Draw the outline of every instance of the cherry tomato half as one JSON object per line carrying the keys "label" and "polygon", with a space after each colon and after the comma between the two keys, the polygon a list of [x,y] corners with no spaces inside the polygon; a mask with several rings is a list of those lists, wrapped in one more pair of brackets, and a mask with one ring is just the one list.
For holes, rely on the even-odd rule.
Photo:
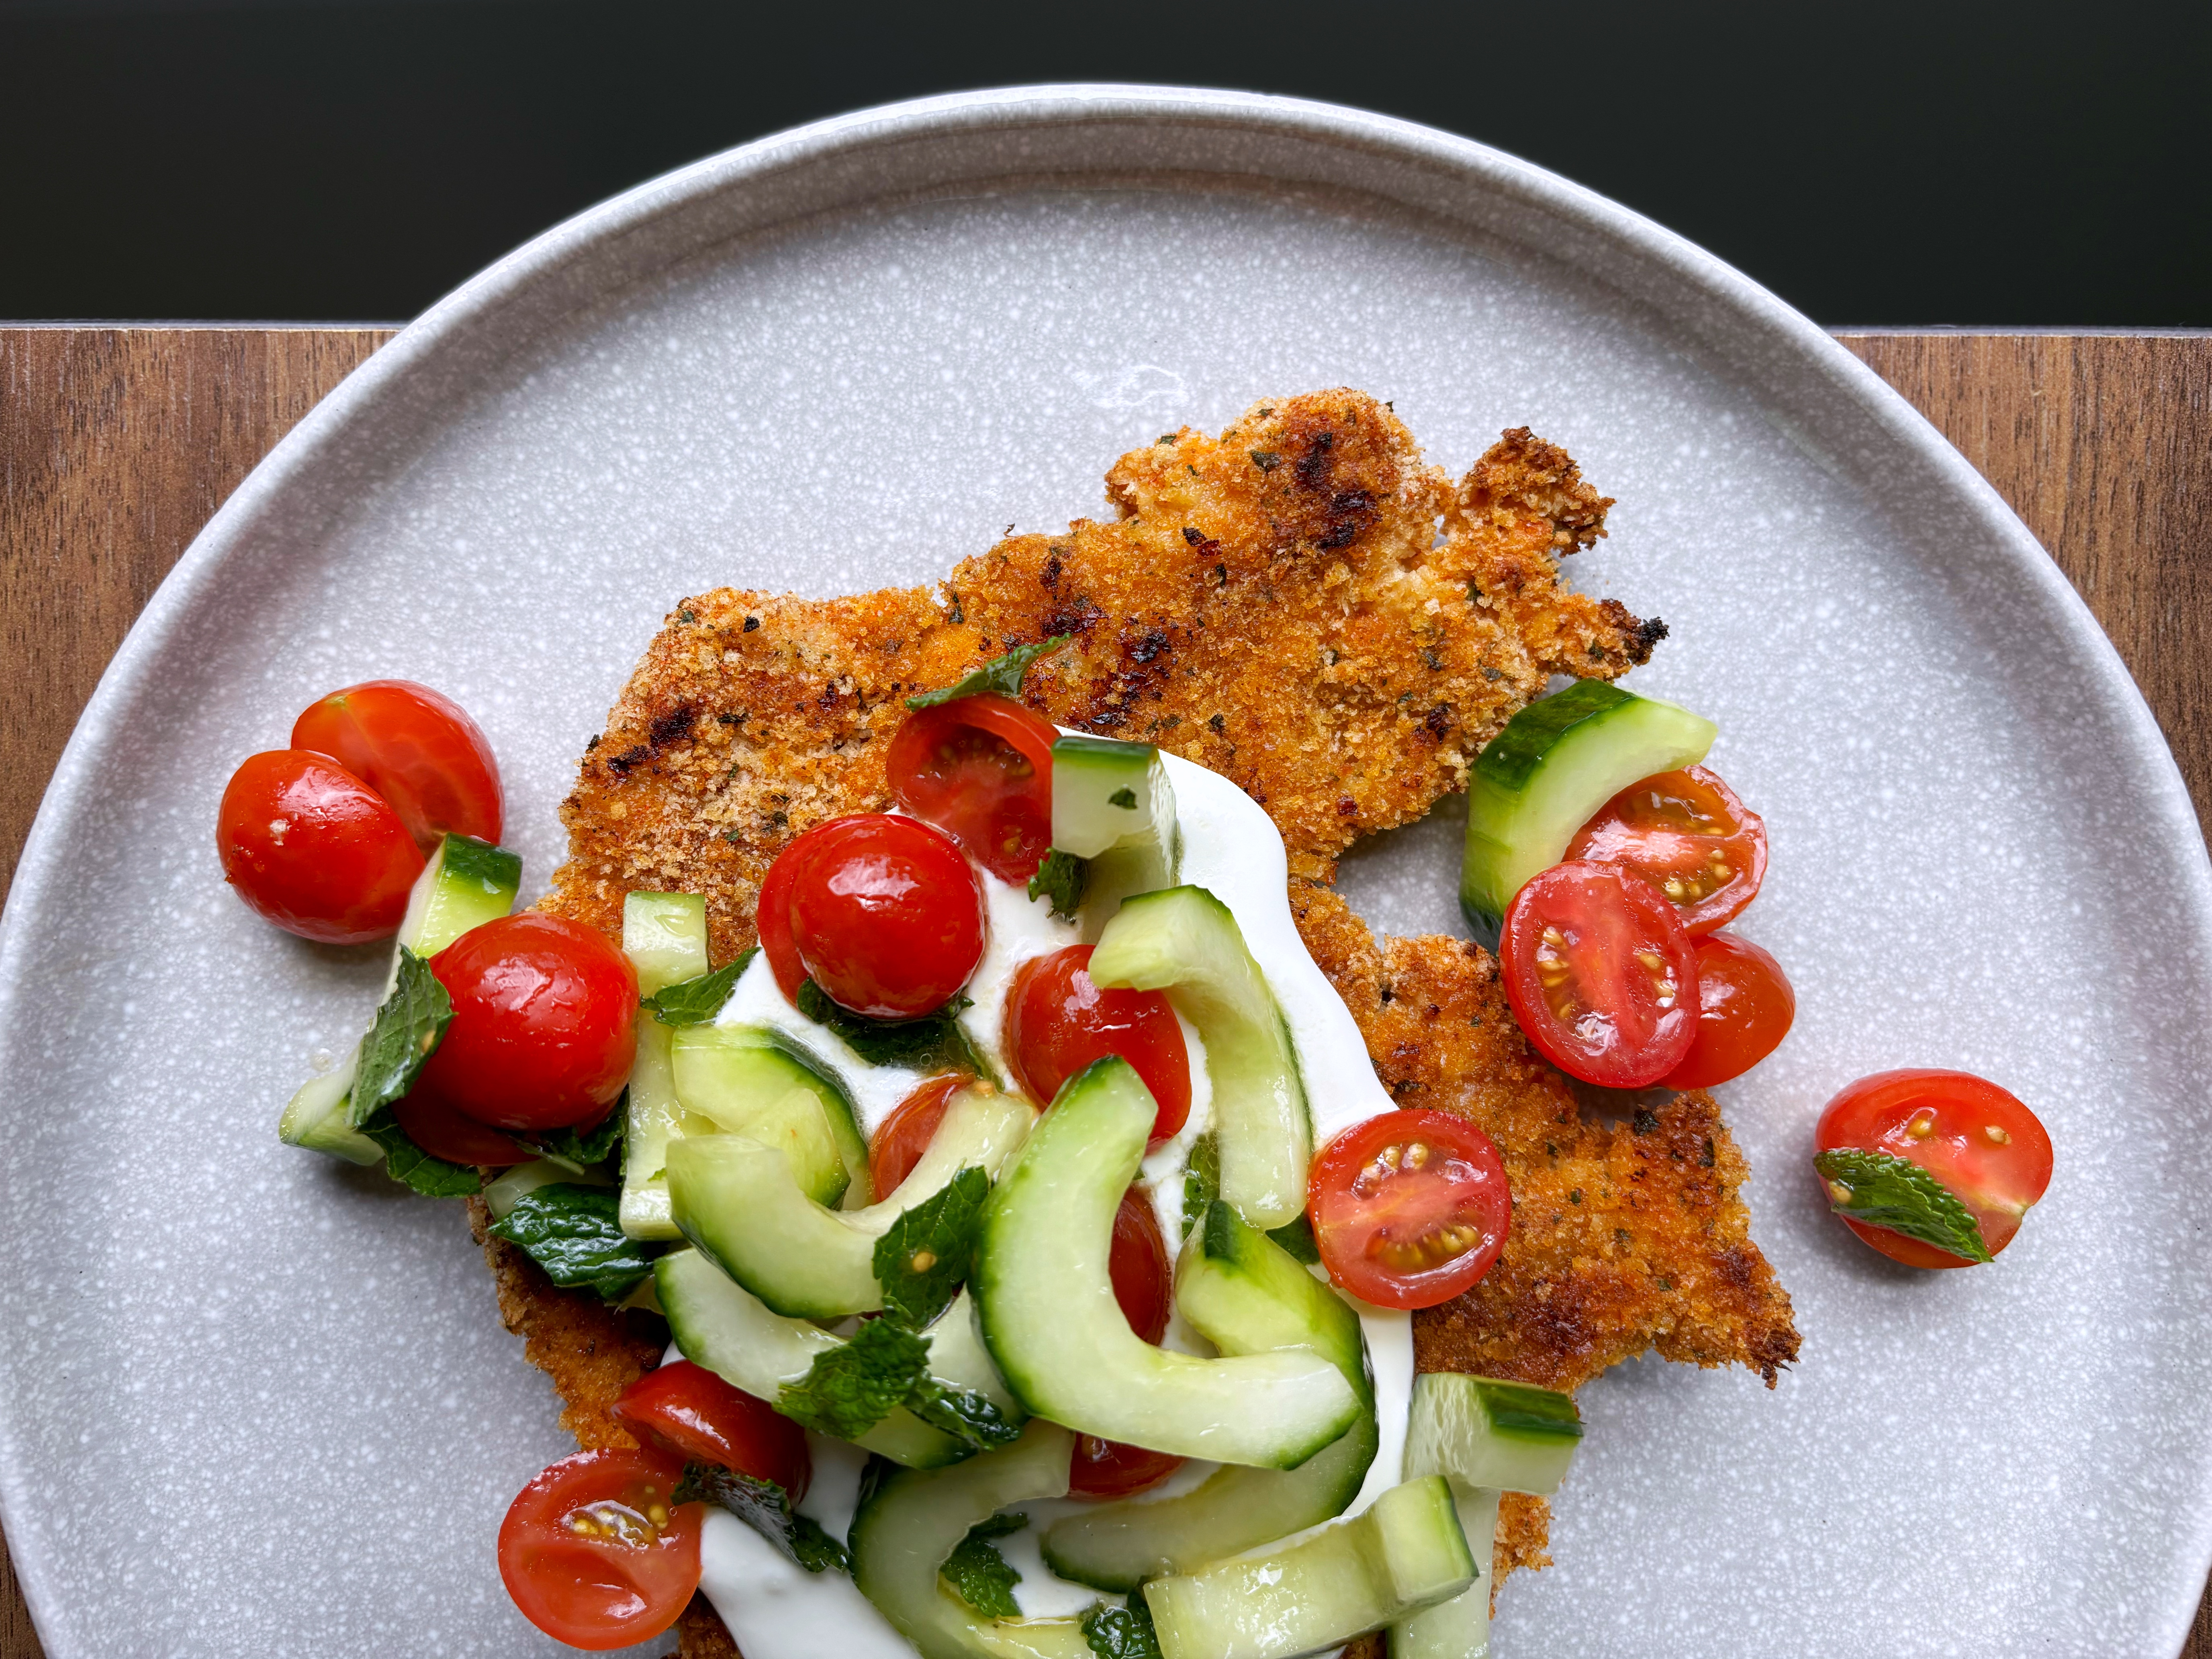
{"label": "cherry tomato half", "polygon": [[[1170,1318],[1172,1284],[1171,1264],[1152,1201],[1140,1187],[1128,1188],[1115,1215],[1109,1252],[1109,1276],[1117,1301],[1133,1331],[1145,1341],[1158,1345]],[[1126,1497],[1160,1484],[1183,1464],[1183,1457],[1087,1435],[1079,1435],[1071,1455],[1071,1497],[1103,1499]]]}
{"label": "cherry tomato half", "polygon": [[1076,1437],[1071,1457],[1069,1497],[1106,1501],[1128,1497],[1159,1486],[1184,1464],[1184,1457],[1081,1433]]}
{"label": "cherry tomato half", "polygon": [[[1985,1247],[1994,1255],[2014,1237],[2027,1212],[2045,1194],[2054,1167],[2050,1135],[2033,1112],[2010,1092],[1974,1074],[1943,1069],[1899,1069],[1861,1078],[1839,1092],[1824,1109],[1816,1133],[1818,1151],[1852,1148],[1892,1155],[1921,1166],[1951,1191],[1977,1218]],[[1900,1233],[1839,1217],[1863,1241],[1886,1255],[1911,1266],[1941,1269],[1976,1264]]]}
{"label": "cherry tomato half", "polygon": [[467,932],[431,959],[430,969],[452,997],[455,1016],[422,1075],[455,1108],[480,1121],[508,1130],[531,1131],[587,1124],[603,1116],[619,1095],[632,1067],[639,993],[635,975],[626,957],[596,930],[563,918],[525,913],[494,920]]}
{"label": "cherry tomato half", "polygon": [[945,833],[911,817],[871,813],[840,819],[799,839],[777,861],[797,858],[788,888],[789,935],[805,973],[830,999],[857,1013],[878,1018],[904,1019],[928,1013],[957,994],[981,961],[985,939],[985,900],[980,882],[960,849]]}
{"label": "cherry tomato half", "polygon": [[1708,933],[1738,915],[1756,895],[1767,867],[1768,843],[1763,820],[1747,810],[1720,777],[1702,765],[1645,778],[1614,797],[1578,831],[1565,853],[1565,860],[1620,865],[1657,887],[1677,908],[1686,930],[1694,936]]}
{"label": "cherry tomato half", "polygon": [[1149,1144],[1155,1148],[1180,1131],[1188,1117],[1191,1092],[1188,1048],[1170,1002],[1160,992],[1098,988],[1086,972],[1093,946],[1073,945],[1022,963],[1012,978],[1007,994],[1003,1043],[1016,1079],[1037,1103],[1048,1107],[1064,1082],[1098,1059],[1113,1054],[1128,1060],[1153,1097],[1158,1109]]}
{"label": "cherry tomato half", "polygon": [[292,747],[331,756],[388,800],[425,855],[434,850],[441,834],[450,830],[496,844],[503,824],[503,796],[496,763],[483,732],[458,704],[427,686],[400,680],[376,680],[340,690],[318,701],[298,717],[292,732]]}
{"label": "cherry tomato half", "polygon": [[1525,1036],[1548,1060],[1571,1075],[1603,1086],[1635,1089],[1657,1082],[1683,1062],[1695,1037],[1699,1005],[1694,943],[1661,892],[1616,866],[1563,862],[1534,876],[1510,901],[1503,923],[1500,951],[1508,998]]}
{"label": "cherry tomato half", "polygon": [[1339,1134],[1314,1162],[1310,1176],[1309,1214],[1322,1263],[1336,1284],[1352,1295],[1378,1306],[1411,1310],[1437,1305],[1477,1284],[1497,1259],[1509,1233],[1511,1199],[1501,1159],[1492,1139],[1472,1121],[1438,1110],[1399,1110],[1379,1115]]}
{"label": "cherry tomato half", "polygon": [[424,866],[422,854],[391,806],[361,779],[323,755],[283,750],[252,755],[238,768],[227,786],[219,808],[217,848],[226,879],[255,913],[295,935],[325,943],[355,944],[391,936],[403,921],[412,884]]}
{"label": "cherry tomato half", "polygon": [[611,1415],[644,1444],[662,1446],[682,1459],[711,1463],[781,1486],[794,1504],[804,1496],[811,1479],[811,1460],[804,1430],[795,1422],[703,1366],[678,1359],[641,1375],[613,1404]]}
{"label": "cherry tomato half", "polygon": [[887,776],[895,797],[906,810],[946,830],[985,868],[1008,883],[1026,883],[1040,866],[1051,843],[1052,747],[1059,733],[1050,723],[1011,698],[986,693],[956,699],[914,712],[896,732],[886,757]]}
{"label": "cherry tomato half", "polygon": [[485,1167],[508,1167],[528,1160],[535,1155],[504,1134],[456,1109],[425,1077],[392,1108],[395,1119],[411,1141],[424,1152],[450,1163]]}
{"label": "cherry tomato half", "polygon": [[967,1080],[956,1073],[926,1079],[894,1109],[878,1127],[870,1146],[871,1190],[885,1199],[908,1177],[924,1154],[941,1123],[950,1101]]}
{"label": "cherry tomato half", "polygon": [[1795,1014],[1795,994],[1778,961],[1762,947],[1730,933],[1713,933],[1696,939],[1699,1012],[1687,1057],[1662,1080],[1666,1087],[1679,1090],[1709,1087],[1743,1075],[1772,1053],[1790,1030]]}
{"label": "cherry tomato half", "polygon": [[671,1509],[668,1501],[682,1475],[682,1459],[659,1449],[604,1449],[580,1452],[550,1466],[523,1488],[507,1514],[497,1539],[501,1575],[517,1607],[540,1630],[570,1646],[605,1651],[641,1642],[666,1630],[680,1615],[699,1584],[702,1504],[688,1504]]}

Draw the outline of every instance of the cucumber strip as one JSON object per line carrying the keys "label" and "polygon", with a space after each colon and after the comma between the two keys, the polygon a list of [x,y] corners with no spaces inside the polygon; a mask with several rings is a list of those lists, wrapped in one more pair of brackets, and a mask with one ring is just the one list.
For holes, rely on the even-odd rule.
{"label": "cucumber strip", "polygon": [[1378,1433],[1358,1317],[1328,1285],[1312,1276],[1265,1235],[1243,1224],[1225,1203],[1215,1202],[1186,1244],[1176,1273],[1176,1304],[1194,1328],[1228,1355],[1309,1346],[1333,1361],[1360,1395],[1364,1408],[1350,1430],[1309,1461],[1291,1471],[1225,1466],[1188,1492],[1168,1498],[1135,1498],[1093,1506],[1052,1524],[1040,1540],[1046,1562],[1060,1576],[1105,1590],[1133,1591],[1151,1577],[1194,1571],[1232,1555],[1309,1528],[1340,1515],[1356,1498],[1377,1449]]}
{"label": "cucumber strip", "polygon": [[1500,1494],[1497,1489],[1465,1489],[1453,1485],[1454,1504],[1478,1574],[1473,1584],[1459,1595],[1391,1626],[1389,1636],[1389,1659],[1486,1659],[1489,1650],[1495,1533]]}
{"label": "cucumber strip", "polygon": [[1053,846],[1090,862],[1081,915],[1085,940],[1094,944],[1126,896],[1171,885],[1178,860],[1176,813],[1172,786],[1156,747],[1083,735],[1064,736],[1054,744]]}
{"label": "cucumber strip", "polygon": [[1491,1487],[1546,1496],[1555,1493],[1582,1439],[1583,1429],[1574,1401],[1565,1395],[1520,1383],[1438,1371],[1417,1376],[1411,1397],[1405,1467],[1409,1474],[1440,1474],[1468,1488]]}
{"label": "cucumber strip", "polygon": [[766,1026],[700,1024],[677,1028],[671,1048],[675,1093],[686,1111],[709,1119],[723,1132],[748,1137],[781,1150],[807,1197],[833,1206],[849,1193],[864,1203],[868,1199],[867,1152],[849,1097],[833,1071],[786,1035]]}
{"label": "cucumber strip", "polygon": [[1561,860],[1577,830],[1615,794],[1646,776],[1695,764],[1705,757],[1718,732],[1715,724],[1674,703],[1631,693],[1602,680],[1586,680],[1523,708],[1482,750],[1469,777],[1469,809],[1461,884],[1462,908],[1480,934],[1494,944],[1504,910],[1515,894],[1532,877]]}
{"label": "cucumber strip", "polygon": [[1073,1437],[1055,1425],[1033,1419],[1018,1443],[947,1469],[891,1472],[861,1502],[848,1534],[854,1582],[925,1659],[1091,1659],[1087,1641],[1076,1619],[1006,1620],[988,1619],[967,1606],[943,1583],[939,1570],[974,1526],[1006,1506],[1039,1498],[1064,1497],[1067,1492]]}
{"label": "cucumber strip", "polygon": [[380,1165],[386,1154],[377,1144],[349,1125],[349,1100],[358,1063],[358,1043],[334,1069],[304,1083],[287,1103],[279,1119],[279,1139],[283,1144],[305,1147],[361,1165]]}
{"label": "cucumber strip", "polygon": [[522,1196],[545,1185],[563,1182],[583,1185],[606,1185],[604,1178],[592,1170],[576,1171],[561,1161],[543,1158],[510,1167],[484,1186],[482,1195],[493,1220],[504,1219]]}
{"label": "cucumber strip", "polygon": [[1322,1651],[1460,1595],[1474,1581],[1474,1566],[1445,1480],[1432,1476],[1407,1481],[1384,1492],[1368,1510],[1279,1550],[1218,1563],[1200,1572],[1153,1580],[1143,1591],[1154,1618],[1162,1659],[1287,1659]]}
{"label": "cucumber strip", "polygon": [[1028,1410],[1082,1432],[1187,1456],[1270,1468],[1296,1467],[1343,1435],[1360,1413],[1358,1396],[1333,1363],[1300,1349],[1207,1359],[1157,1348],[1136,1336],[1121,1311],[1109,1277],[1109,1249],[1115,1215],[1141,1160],[1157,1106],[1127,1061],[1109,1055],[1066,1083],[994,1193],[984,1218],[971,1284],[986,1341],[1001,1374]]}
{"label": "cucumber strip", "polygon": [[[775,1405],[783,1384],[804,1379],[817,1357],[845,1341],[815,1325],[775,1315],[696,1250],[685,1248],[662,1256],[654,1263],[655,1290],[678,1346],[686,1358],[707,1367],[747,1394]],[[1004,1396],[1004,1391],[972,1334],[970,1304],[963,1294],[929,1330],[932,1375],[948,1388]],[[971,1454],[967,1443],[926,1425],[902,1406],[854,1443],[908,1468],[933,1468],[957,1462]]]}
{"label": "cucumber strip", "polygon": [[1161,990],[1198,1030],[1206,1050],[1219,1161],[1219,1194],[1248,1222],[1263,1230],[1282,1226],[1304,1212],[1313,1133],[1297,1060],[1283,1015],[1230,909],[1205,889],[1184,886],[1131,897],[1106,927],[1088,967],[1096,985]]}
{"label": "cucumber strip", "polygon": [[954,1096],[925,1154],[897,1190],[884,1201],[859,1210],[835,1212],[806,1195],[783,1152],[746,1136],[720,1134],[681,1139],[667,1147],[667,1179],[674,1222],[684,1235],[774,1311],[797,1318],[830,1320],[882,1308],[883,1296],[873,1271],[874,1246],[901,1214],[936,1194],[963,1167],[981,1167],[994,1179],[1028,1134],[1037,1115],[1023,1099],[975,1085]]}
{"label": "cucumber strip", "polygon": [[[643,1240],[672,1239],[679,1236],[671,1212],[665,1169],[667,1144],[684,1132],[684,1110],[677,1094],[672,1065],[673,1029],[642,1013],[636,1021],[636,1052],[629,1091],[619,1221],[626,1235]],[[633,892],[624,897],[623,948],[639,977],[641,997],[709,972],[704,899],[699,895]]]}

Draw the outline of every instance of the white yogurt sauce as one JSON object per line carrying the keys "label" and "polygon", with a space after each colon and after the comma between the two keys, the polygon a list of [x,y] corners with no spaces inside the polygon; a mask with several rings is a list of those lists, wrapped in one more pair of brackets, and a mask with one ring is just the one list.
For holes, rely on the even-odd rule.
{"label": "white yogurt sauce", "polygon": [[[1296,1048],[1318,1149],[1349,1126],[1395,1108],[1376,1076],[1353,1018],[1306,951],[1288,906],[1286,854],[1279,832],[1264,811],[1224,777],[1171,755],[1163,755],[1175,792],[1182,842],[1180,881],[1208,889],[1231,909],[1283,1012]],[[905,1659],[914,1652],[842,1573],[810,1574],[793,1565],[744,1522],[711,1507],[702,1538],[702,1586],[747,1659]],[[1006,989],[1022,962],[1079,941],[1076,928],[1050,918],[1048,903],[985,874],[989,932],[961,1024],[977,1047],[1005,1071],[1000,1039]],[[716,1023],[765,1024],[783,1032],[832,1066],[852,1097],[864,1131],[870,1134],[922,1079],[919,1072],[865,1064],[784,1001],[763,956],[754,959]],[[1409,1315],[1357,1303],[1375,1377],[1380,1445],[1349,1516],[1400,1481],[1413,1369]],[[1005,1558],[1023,1574],[1015,1599],[1029,1617],[1073,1613],[1100,1599],[1097,1591],[1056,1577],[1043,1564],[1036,1540],[1051,1520],[1083,1505],[1062,1499],[1022,1505],[1032,1525],[998,1541]],[[1211,1123],[1212,1091],[1197,1033],[1182,1024],[1192,1060],[1193,1108],[1182,1132],[1145,1160],[1142,1173],[1169,1240],[1181,1236],[1182,1173],[1191,1144]],[[847,1443],[809,1434],[815,1476],[801,1510],[841,1539],[849,1525],[866,1455]],[[1192,1488],[1215,1466],[1189,1463],[1155,1494],[1164,1498]],[[1212,1352],[1175,1314],[1164,1345],[1198,1353]]]}

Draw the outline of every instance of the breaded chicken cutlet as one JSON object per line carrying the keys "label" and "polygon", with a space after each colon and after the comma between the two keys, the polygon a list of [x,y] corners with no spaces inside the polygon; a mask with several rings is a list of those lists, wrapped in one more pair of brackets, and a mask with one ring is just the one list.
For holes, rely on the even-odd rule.
{"label": "breaded chicken cutlet", "polygon": [[[1355,1015],[1380,1078],[1398,1100],[1470,1116],[1498,1144],[1516,1201],[1500,1261],[1476,1289],[1414,1321],[1419,1368],[1478,1371],[1568,1389],[1644,1349],[1705,1365],[1747,1364],[1771,1383],[1798,1348],[1788,1299],[1747,1232],[1741,1156],[1702,1091],[1641,1104],[1618,1127],[1587,1120],[1567,1083],[1522,1041],[1487,952],[1454,938],[1378,941],[1331,890],[1338,858],[1358,836],[1414,821],[1464,781],[1479,749],[1555,674],[1610,678],[1645,660],[1666,628],[1560,586],[1558,560],[1600,538],[1608,507],[1562,451],[1522,429],[1506,433],[1460,482],[1427,464],[1391,410],[1344,389],[1257,405],[1217,438],[1185,428],[1121,459],[1106,479],[1118,519],[1006,539],[936,586],[820,600],[720,590],[684,601],[667,620],[587,751],[563,811],[571,852],[540,908],[619,934],[623,896],[634,889],[702,893],[717,965],[750,946],[760,880],[782,846],[816,822],[890,805],[883,758],[912,692],[945,685],[1010,647],[1066,635],[1028,672],[1023,699],[1061,726],[1153,743],[1228,776],[1271,813],[1289,852],[1292,908],[1310,950]],[[629,1443],[607,1408],[657,1349],[588,1293],[556,1291],[519,1251],[488,1240],[503,1315],[565,1400],[564,1423],[585,1446]],[[1499,1572],[1545,1561],[1545,1501],[1508,1496],[1496,1546]],[[702,1600],[682,1627],[685,1654],[732,1651]]]}

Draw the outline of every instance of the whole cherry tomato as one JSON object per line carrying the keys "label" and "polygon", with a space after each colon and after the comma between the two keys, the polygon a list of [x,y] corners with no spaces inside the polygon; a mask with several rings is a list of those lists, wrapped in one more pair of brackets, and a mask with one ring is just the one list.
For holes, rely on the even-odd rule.
{"label": "whole cherry tomato", "polygon": [[527,1161],[535,1155],[507,1136],[456,1109],[426,1078],[419,1078],[414,1088],[391,1108],[400,1127],[418,1148],[433,1157],[458,1164],[505,1168]]}
{"label": "whole cherry tomato", "polygon": [[[1109,1277],[1117,1301],[1133,1331],[1146,1342],[1158,1344],[1170,1318],[1172,1288],[1171,1264],[1152,1201],[1139,1187],[1128,1188],[1115,1215],[1109,1253]],[[1079,1435],[1071,1455],[1071,1497],[1103,1499],[1126,1497],[1158,1485],[1183,1464],[1183,1457],[1087,1435]]]}
{"label": "whole cherry tomato", "polygon": [[1621,865],[1659,889],[1677,908],[1685,929],[1693,936],[1705,934],[1730,921],[1750,903],[1763,880],[1768,860],[1767,836],[1760,817],[1748,811],[1718,775],[1701,765],[1647,777],[1617,795],[1579,830],[1565,853],[1565,860]]}
{"label": "whole cherry tomato", "polygon": [[1052,747],[1059,733],[1050,723],[1009,697],[984,694],[957,698],[911,713],[892,739],[886,760],[887,777],[896,798],[907,811],[944,828],[985,868],[1008,883],[1026,883],[1035,873],[1051,845]]}
{"label": "whole cherry tomato", "polygon": [[1182,1129],[1192,1099],[1188,1048],[1171,1006],[1162,992],[1096,988],[1086,971],[1093,946],[1073,945],[1025,962],[1017,969],[1007,991],[1003,1042],[1017,1082],[1041,1105],[1049,1106],[1063,1083],[1091,1063],[1110,1054],[1127,1059],[1152,1093],[1158,1110],[1149,1143],[1155,1148]]}
{"label": "whole cherry tomato", "polygon": [[1590,1083],[1617,1088],[1638,1088],[1658,1082],[1683,1061],[1695,1037],[1699,1006],[1695,948],[1673,907],[1656,889],[1616,866],[1565,862],[1541,872],[1523,885],[1506,908],[1499,951],[1509,1001],[1528,1042],[1561,1070]]}
{"label": "whole cherry tomato", "polygon": [[422,1076],[459,1111],[496,1127],[525,1132],[588,1124],[604,1116],[627,1082],[635,1055],[635,1021],[640,997],[635,972],[625,956],[595,929],[561,918],[526,912],[489,921],[467,932],[431,959],[430,968],[453,1000],[453,1018]]}
{"label": "whole cherry tomato", "polygon": [[763,1401],[734,1387],[713,1370],[688,1361],[677,1359],[643,1374],[615,1401],[611,1415],[645,1445],[660,1445],[680,1457],[718,1465],[781,1486],[794,1504],[804,1496],[811,1478],[811,1457],[802,1427]]}
{"label": "whole cherry tomato", "polygon": [[495,759],[480,728],[458,704],[427,686],[400,680],[376,680],[343,689],[319,700],[300,715],[292,732],[292,747],[330,755],[388,800],[427,857],[447,830],[497,843],[503,823],[503,795]]}
{"label": "whole cherry tomato", "polygon": [[871,1189],[881,1198],[887,1198],[902,1183],[922,1158],[941,1123],[949,1103],[968,1080],[956,1073],[926,1079],[907,1096],[880,1124],[870,1146]]}
{"label": "whole cherry tomato", "polygon": [[964,855],[946,834],[914,817],[869,813],[839,820],[795,842],[778,861],[799,855],[788,888],[789,935],[805,972],[829,998],[851,1012],[896,1021],[929,1013],[953,997],[972,975],[983,953],[986,922],[983,889]]}
{"label": "whole cherry tomato", "polygon": [[1352,1296],[1379,1306],[1408,1310],[1436,1306],[1477,1284],[1498,1258],[1509,1232],[1511,1199],[1501,1159],[1488,1135],[1469,1121],[1436,1109],[1386,1112],[1347,1129],[1329,1143],[1310,1167],[1309,1215],[1322,1261],[1333,1280]]}
{"label": "whole cherry tomato", "polygon": [[499,1530],[498,1557],[501,1577],[516,1606],[534,1626],[561,1642],[591,1650],[607,1650],[641,1643],[671,1627],[699,1585],[702,1504],[668,1503],[682,1475],[683,1459],[658,1449],[581,1451],[546,1468],[519,1493]]}
{"label": "whole cherry tomato", "polygon": [[1675,1090],[1709,1087],[1741,1076],[1772,1053],[1790,1030],[1795,1014],[1795,994],[1779,963],[1762,947],[1730,933],[1712,933],[1696,939],[1699,1012],[1692,1043],[1686,1058],[1661,1081]]}
{"label": "whole cherry tomato", "polygon": [[411,887],[423,868],[424,857],[391,806],[362,780],[325,756],[295,750],[254,754],[239,767],[226,787],[219,811],[217,846],[226,879],[254,912],[290,933],[323,943],[355,944],[391,936],[403,921]]}

